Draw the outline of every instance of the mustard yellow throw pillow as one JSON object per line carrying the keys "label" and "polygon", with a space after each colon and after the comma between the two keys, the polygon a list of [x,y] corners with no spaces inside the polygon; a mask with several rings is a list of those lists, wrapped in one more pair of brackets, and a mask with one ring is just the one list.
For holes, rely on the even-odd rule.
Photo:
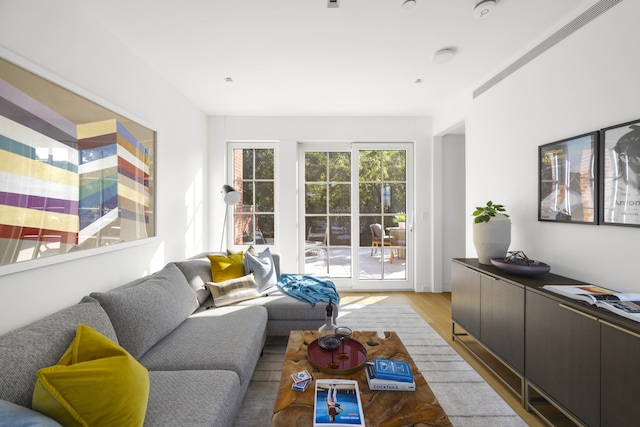
{"label": "mustard yellow throw pillow", "polygon": [[221,282],[242,277],[245,275],[243,261],[243,253],[241,250],[240,252],[226,256],[222,255],[209,255],[207,256],[211,264],[212,276],[213,282]]}
{"label": "mustard yellow throw pillow", "polygon": [[56,365],[37,370],[37,380],[32,400],[32,408],[54,419],[64,426],[143,426],[149,394],[149,372],[125,350],[108,338],[86,325],[80,324],[77,329],[75,338]]}

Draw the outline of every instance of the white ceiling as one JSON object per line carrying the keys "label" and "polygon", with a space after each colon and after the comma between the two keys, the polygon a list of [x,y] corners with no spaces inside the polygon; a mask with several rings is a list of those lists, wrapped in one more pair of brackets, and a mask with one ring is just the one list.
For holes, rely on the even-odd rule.
{"label": "white ceiling", "polygon": [[[496,9],[484,18],[475,18],[472,11],[477,0],[418,0],[415,8],[401,8],[402,0],[340,0],[340,8],[328,8],[325,0],[77,0],[78,5],[84,8],[134,52],[208,115],[327,116],[431,116],[448,103],[460,97],[471,96],[471,92],[593,4],[596,0],[498,0]],[[435,65],[430,61],[435,51],[448,47],[456,49],[456,56],[448,64]]]}

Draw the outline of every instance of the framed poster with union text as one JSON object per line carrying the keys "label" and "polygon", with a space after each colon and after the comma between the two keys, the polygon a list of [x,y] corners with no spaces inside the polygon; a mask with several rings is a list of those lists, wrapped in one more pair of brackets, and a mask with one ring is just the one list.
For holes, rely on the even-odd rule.
{"label": "framed poster with union text", "polygon": [[601,130],[602,139],[600,156],[601,160],[600,197],[601,201],[600,214],[602,224],[640,227],[640,120],[633,121],[606,128]]}

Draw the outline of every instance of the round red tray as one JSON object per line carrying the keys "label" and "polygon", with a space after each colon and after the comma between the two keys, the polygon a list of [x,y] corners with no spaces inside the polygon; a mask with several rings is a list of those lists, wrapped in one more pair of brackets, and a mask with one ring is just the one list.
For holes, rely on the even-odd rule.
{"label": "round red tray", "polygon": [[333,351],[323,350],[316,339],[307,346],[307,357],[312,366],[323,372],[334,374],[349,374],[355,372],[363,367],[367,358],[367,351],[361,343],[351,338],[346,338],[341,346]]}

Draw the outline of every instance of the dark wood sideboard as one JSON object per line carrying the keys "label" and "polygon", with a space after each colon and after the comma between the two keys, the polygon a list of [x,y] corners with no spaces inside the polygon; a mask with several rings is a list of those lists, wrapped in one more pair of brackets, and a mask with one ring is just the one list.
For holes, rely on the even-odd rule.
{"label": "dark wood sideboard", "polygon": [[452,337],[470,350],[520,398],[525,409],[536,413],[552,426],[626,427],[638,425],[637,407],[640,401],[640,324],[602,309],[552,293],[541,287],[547,284],[583,285],[587,283],[550,273],[532,277],[513,275],[491,265],[480,264],[477,259],[452,259]]}

